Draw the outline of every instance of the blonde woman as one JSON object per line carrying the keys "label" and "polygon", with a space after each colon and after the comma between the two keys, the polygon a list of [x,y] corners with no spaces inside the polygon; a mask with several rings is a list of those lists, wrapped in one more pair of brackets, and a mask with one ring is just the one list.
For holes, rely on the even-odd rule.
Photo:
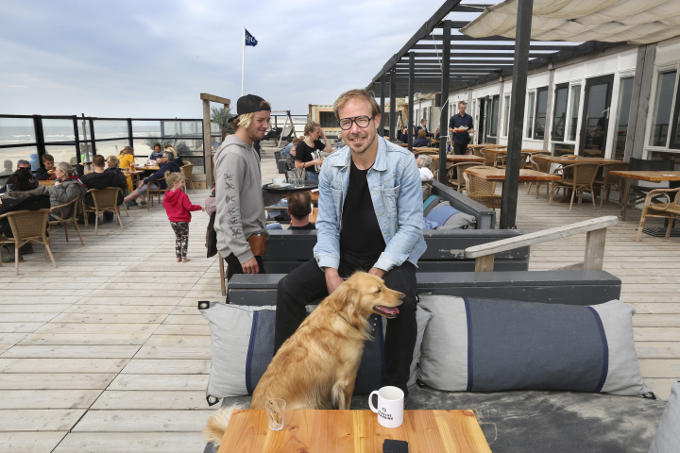
{"label": "blonde woman", "polygon": [[296,145],[295,164],[295,168],[306,168],[307,182],[314,184],[318,184],[318,169],[322,163],[322,159],[315,156],[315,150],[323,151],[327,153],[332,153],[333,149],[329,141],[325,136],[319,123],[313,122],[308,122],[305,127],[304,132],[304,138]]}
{"label": "blonde woman", "polygon": [[169,145],[165,145],[164,147],[164,151],[168,151],[173,153],[174,157],[174,159],[177,159],[179,157],[179,153],[173,146]]}
{"label": "blonde woman", "polygon": [[[130,170],[132,164],[134,166],[134,158],[133,147],[127,146],[121,150],[118,157],[119,162],[118,165],[123,171]],[[132,178],[130,174],[126,174],[126,183],[128,192],[132,192],[134,190]]]}

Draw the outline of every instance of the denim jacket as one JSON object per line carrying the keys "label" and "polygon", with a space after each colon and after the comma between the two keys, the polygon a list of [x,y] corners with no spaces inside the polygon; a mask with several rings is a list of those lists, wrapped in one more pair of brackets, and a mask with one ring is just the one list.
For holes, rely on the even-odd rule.
{"label": "denim jacket", "polygon": [[[367,173],[367,181],[376,215],[386,246],[374,267],[387,271],[404,263],[408,259],[414,266],[427,248],[422,234],[423,220],[422,192],[418,168],[411,152],[406,149],[388,142],[381,137],[377,137],[378,149],[375,163]],[[319,204],[316,224],[317,232],[317,243],[314,248],[314,256],[320,268],[328,267],[338,269],[340,258],[340,233],[343,207],[348,188],[351,159],[350,147],[346,146],[327,157],[322,166],[319,177]]]}

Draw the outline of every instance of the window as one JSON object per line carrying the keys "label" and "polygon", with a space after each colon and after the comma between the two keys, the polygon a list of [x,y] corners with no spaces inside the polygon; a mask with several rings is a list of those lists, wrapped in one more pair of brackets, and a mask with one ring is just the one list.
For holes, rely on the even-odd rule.
{"label": "window", "polygon": [[535,92],[530,92],[528,96],[528,101],[527,106],[528,104],[527,117],[527,138],[532,138],[534,129],[534,119],[535,115],[534,111],[535,101],[534,103],[535,96]]}
{"label": "window", "polygon": [[573,85],[571,88],[571,105],[569,119],[569,126],[568,141],[575,141],[576,137],[577,128],[578,122],[578,116],[580,100],[581,86],[579,85]]}
{"label": "window", "polygon": [[676,74],[675,70],[659,74],[656,93],[656,107],[653,118],[651,135],[650,140],[650,144],[654,146],[667,146],[669,131],[669,127]]}
{"label": "window", "polygon": [[509,121],[510,103],[510,97],[511,96],[507,95],[504,98],[504,104],[503,125],[503,136],[508,136]]}
{"label": "window", "polygon": [[676,96],[675,106],[672,123],[673,129],[671,133],[670,148],[680,149],[680,114],[679,116],[680,108],[680,90],[678,88]]}
{"label": "window", "polygon": [[543,88],[539,88],[536,93],[536,110],[534,132],[533,139],[543,139],[545,135],[546,118],[547,108],[547,99],[548,91],[547,86]]}
{"label": "window", "polygon": [[568,83],[556,85],[552,132],[552,139],[559,141],[564,141],[565,136],[567,113],[567,105],[569,89]]}
{"label": "window", "polygon": [[488,135],[493,137],[497,137],[498,133],[498,124],[499,102],[499,95],[494,95],[491,101],[491,105],[490,120],[489,131]]}
{"label": "window", "polygon": [[617,120],[615,148],[615,159],[623,160],[625,146],[632,94],[633,82],[633,77],[621,78],[619,93],[619,108]]}
{"label": "window", "polygon": [[322,128],[338,128],[338,122],[335,116],[334,112],[320,111],[319,114],[319,122]]}

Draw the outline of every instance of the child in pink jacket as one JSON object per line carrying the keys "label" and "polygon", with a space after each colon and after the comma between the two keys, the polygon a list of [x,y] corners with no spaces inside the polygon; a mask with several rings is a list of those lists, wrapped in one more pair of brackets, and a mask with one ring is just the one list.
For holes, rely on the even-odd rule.
{"label": "child in pink jacket", "polygon": [[188,246],[189,224],[191,220],[191,211],[203,210],[201,206],[192,204],[184,191],[185,187],[185,179],[182,173],[175,172],[168,175],[166,179],[167,185],[171,189],[166,192],[163,199],[163,204],[171,224],[176,236],[175,250],[177,262],[188,262],[187,254]]}

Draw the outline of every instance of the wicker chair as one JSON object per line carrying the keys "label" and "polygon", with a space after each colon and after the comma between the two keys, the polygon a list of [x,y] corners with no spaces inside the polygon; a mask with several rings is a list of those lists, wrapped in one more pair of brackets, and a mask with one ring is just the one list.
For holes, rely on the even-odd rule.
{"label": "wicker chair", "polygon": [[[77,216],[79,203],[82,199],[78,197],[69,202],[56,206],[50,208],[50,216],[53,220],[48,220],[48,225],[50,232],[53,226],[63,226],[64,229],[66,242],[69,242],[68,231],[68,225],[71,224],[75,229],[79,237],[81,243],[84,247],[84,242],[78,225]],[[70,212],[70,215],[62,217],[63,211]],[[63,210],[62,208],[68,208]]]}
{"label": "wicker chair", "polygon": [[489,166],[498,167],[500,168],[505,166],[506,156],[505,154],[497,152],[497,150],[489,148],[482,149],[482,154],[485,159],[485,165]]}
{"label": "wicker chair", "polygon": [[492,209],[501,209],[501,204],[502,196],[495,193],[496,183],[472,174],[465,173],[465,177],[467,180],[466,192],[468,197],[479,202],[484,205]]}
{"label": "wicker chair", "polygon": [[[642,232],[647,218],[662,218],[667,219],[667,226],[665,238],[667,240],[669,239],[675,220],[680,219],[680,188],[672,189],[656,189],[649,192],[646,196],[635,241],[640,242]],[[665,202],[660,203],[653,200],[659,197],[665,198]],[[676,194],[672,201],[671,198],[672,194]]]}
{"label": "wicker chair", "polygon": [[98,234],[99,214],[108,211],[114,213],[118,220],[121,230],[124,230],[119,208],[118,201],[119,196],[122,196],[122,190],[118,187],[108,187],[103,189],[90,189],[85,193],[91,196],[94,206],[91,206],[84,202],[83,203],[83,213],[86,225],[88,225],[88,218],[87,214],[90,212],[95,212],[95,234]]}
{"label": "wicker chair", "polygon": [[[7,218],[12,232],[13,238],[0,237],[0,244],[14,244],[15,248],[15,272],[18,276],[19,254],[19,249],[28,242],[35,242],[44,245],[47,254],[55,268],[57,267],[54,257],[50,248],[49,241],[47,234],[47,223],[50,209],[47,208],[38,210],[22,210],[10,212],[0,215],[0,218]],[[0,266],[2,266],[2,260],[0,260]]]}
{"label": "wicker chair", "polygon": [[[533,155],[530,158],[533,169],[545,173],[551,173],[551,162],[547,160],[543,159],[535,159]],[[541,183],[546,185],[546,196],[549,197],[550,193],[550,182],[546,181],[530,181],[528,189],[527,194],[529,194],[531,189],[534,184],[536,185],[536,198],[539,199],[540,187]]]}
{"label": "wicker chair", "polygon": [[582,203],[583,192],[587,190],[591,192],[593,207],[596,207],[595,200],[595,192],[593,187],[594,181],[600,165],[596,163],[576,163],[562,167],[563,172],[561,181],[552,182],[550,193],[550,202],[551,204],[555,194],[561,189],[565,190],[572,189],[570,205],[569,209],[572,210],[575,195],[578,191],[579,195],[578,203]]}
{"label": "wicker chair", "polygon": [[594,185],[600,190],[600,207],[602,207],[605,200],[605,189],[606,191],[606,201],[609,202],[610,193],[612,186],[616,186],[617,190],[620,194],[622,193],[621,186],[621,177],[609,174],[610,171],[627,170],[629,166],[627,163],[611,163],[609,164],[603,164],[603,174],[601,179],[596,178]]}
{"label": "wicker chair", "polygon": [[186,162],[181,168],[186,184],[186,189],[193,189],[192,173],[193,169],[193,164]]}
{"label": "wicker chair", "polygon": [[158,185],[158,188],[152,188],[150,184],[147,187],[147,209],[153,208],[153,203],[154,195],[158,195],[158,203],[161,204],[162,202],[161,196],[165,194],[165,192],[169,190],[166,184],[166,188],[161,188],[161,182],[166,183],[168,176],[172,172],[166,171],[163,178],[154,181],[152,181]]}
{"label": "wicker chair", "polygon": [[479,166],[479,162],[460,162],[447,166],[447,180],[449,185],[457,189],[457,191],[462,193],[466,186],[465,169],[477,166]]}

